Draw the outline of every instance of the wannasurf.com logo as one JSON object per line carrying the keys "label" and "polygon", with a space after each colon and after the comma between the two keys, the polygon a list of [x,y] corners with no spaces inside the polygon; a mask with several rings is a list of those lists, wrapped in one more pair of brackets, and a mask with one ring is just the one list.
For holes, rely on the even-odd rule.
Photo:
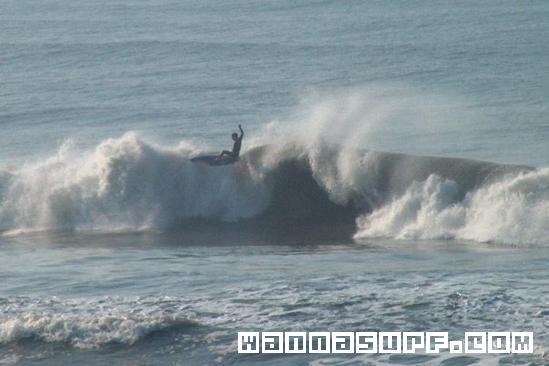
{"label": "wannasurf.com logo", "polygon": [[463,340],[449,340],[447,332],[238,332],[238,353],[285,353],[289,354],[302,353],[410,353],[422,352],[427,353],[438,353],[442,352],[476,354],[489,353],[533,353],[533,332],[466,332]]}

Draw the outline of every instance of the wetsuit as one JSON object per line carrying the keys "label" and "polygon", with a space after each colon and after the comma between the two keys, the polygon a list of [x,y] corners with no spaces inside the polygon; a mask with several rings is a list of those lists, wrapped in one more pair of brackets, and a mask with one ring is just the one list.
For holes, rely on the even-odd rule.
{"label": "wetsuit", "polygon": [[241,147],[242,138],[238,138],[234,143],[232,151],[232,157],[235,161],[239,159],[239,155]]}

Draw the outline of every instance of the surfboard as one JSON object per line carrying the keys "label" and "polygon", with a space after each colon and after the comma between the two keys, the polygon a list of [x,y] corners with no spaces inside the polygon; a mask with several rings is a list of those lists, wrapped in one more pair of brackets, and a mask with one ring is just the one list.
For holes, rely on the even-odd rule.
{"label": "surfboard", "polygon": [[220,159],[219,160],[217,159],[218,155],[200,155],[189,160],[196,163],[198,162],[207,164],[211,166],[219,166],[233,164],[234,162],[232,158],[228,156],[224,156]]}

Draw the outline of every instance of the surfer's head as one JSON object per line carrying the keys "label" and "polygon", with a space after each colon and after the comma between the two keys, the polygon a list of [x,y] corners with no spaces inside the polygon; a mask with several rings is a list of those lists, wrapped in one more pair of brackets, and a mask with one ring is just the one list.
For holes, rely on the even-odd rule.
{"label": "surfer's head", "polygon": [[233,133],[232,136],[232,138],[235,142],[238,138],[238,134],[237,133]]}

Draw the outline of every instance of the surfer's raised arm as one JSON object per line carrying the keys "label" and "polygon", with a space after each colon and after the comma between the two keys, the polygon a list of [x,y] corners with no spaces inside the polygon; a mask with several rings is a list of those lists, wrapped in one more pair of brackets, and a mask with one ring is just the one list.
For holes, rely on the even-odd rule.
{"label": "surfer's raised arm", "polygon": [[238,127],[240,131],[240,132],[241,133],[239,138],[241,141],[244,135],[244,132],[240,124],[239,123]]}

